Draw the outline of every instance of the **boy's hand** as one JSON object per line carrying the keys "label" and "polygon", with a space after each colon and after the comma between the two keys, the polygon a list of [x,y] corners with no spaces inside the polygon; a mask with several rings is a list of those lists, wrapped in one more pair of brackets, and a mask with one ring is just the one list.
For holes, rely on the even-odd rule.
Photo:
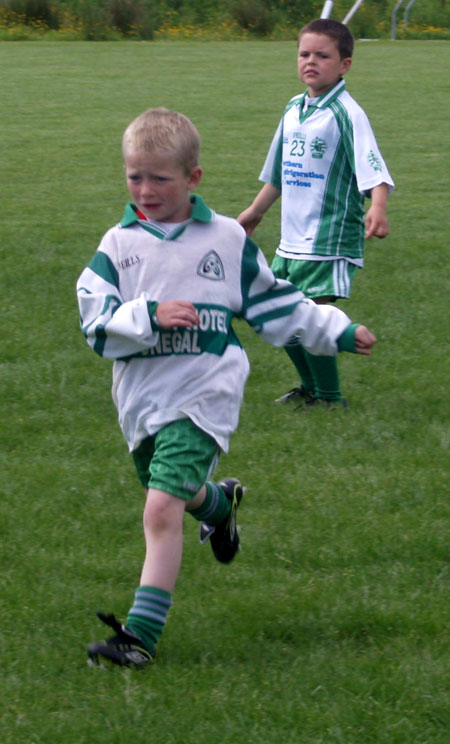
{"label": "boy's hand", "polygon": [[366,215],[365,222],[366,226],[365,237],[367,240],[373,236],[380,238],[386,237],[389,233],[389,227],[385,211],[383,208],[373,204],[369,209]]}
{"label": "boy's hand", "polygon": [[165,301],[158,304],[155,313],[158,324],[164,329],[183,327],[191,328],[193,326],[199,324],[199,318],[195,306],[191,303],[187,301],[175,301]]}
{"label": "boy's hand", "polygon": [[377,341],[376,337],[365,326],[361,325],[356,328],[355,335],[355,344],[357,353],[366,355],[370,355],[372,347]]}
{"label": "boy's hand", "polygon": [[371,205],[366,214],[365,223],[366,228],[365,233],[365,239],[369,239],[373,236],[380,238],[386,237],[389,233],[389,228],[386,213],[387,200],[389,191],[389,187],[387,183],[382,183],[371,190]]}
{"label": "boy's hand", "polygon": [[249,237],[261,221],[264,215],[271,206],[280,196],[281,190],[269,183],[265,183],[251,205],[238,216],[237,220],[245,230]]}
{"label": "boy's hand", "polygon": [[243,211],[237,218],[237,220],[245,230],[247,235],[251,236],[257,226],[261,221],[262,215],[255,214],[254,210],[250,207]]}

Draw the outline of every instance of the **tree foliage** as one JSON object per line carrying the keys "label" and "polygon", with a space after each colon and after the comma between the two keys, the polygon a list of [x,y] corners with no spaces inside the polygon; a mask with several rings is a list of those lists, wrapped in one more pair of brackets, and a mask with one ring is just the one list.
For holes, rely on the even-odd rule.
{"label": "tree foliage", "polygon": [[[85,38],[105,38],[112,29],[122,36],[131,36],[152,40],[156,31],[167,25],[176,26],[188,25],[200,27],[213,27],[228,20],[252,35],[263,37],[276,36],[279,29],[291,29],[293,34],[306,23],[321,15],[325,0],[155,0],[154,0],[0,0],[0,9],[19,17],[22,23],[43,23],[49,28],[58,29],[68,16],[74,19],[84,28]],[[398,0],[365,0],[348,23],[356,38],[387,35],[390,27],[392,12]],[[420,0],[409,9],[408,23],[423,28],[449,28],[450,16],[447,0]],[[342,21],[356,0],[335,0],[331,17]],[[405,0],[398,10],[397,22],[401,28],[408,2]]]}

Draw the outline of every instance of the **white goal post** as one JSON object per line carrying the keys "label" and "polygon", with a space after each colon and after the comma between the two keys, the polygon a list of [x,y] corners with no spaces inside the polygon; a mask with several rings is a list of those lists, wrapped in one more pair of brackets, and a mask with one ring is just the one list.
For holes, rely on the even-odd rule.
{"label": "white goal post", "polygon": [[[391,20],[391,39],[395,40],[396,36],[397,22],[397,18],[398,12],[404,0],[398,0],[393,10]],[[417,0],[409,0],[404,12],[403,23],[405,28],[408,23],[409,11],[416,1]]]}
{"label": "white goal post", "polygon": [[[329,18],[331,14],[333,8],[333,4],[334,4],[333,0],[325,0],[325,2],[321,14],[320,18]],[[348,22],[356,12],[364,0],[356,0],[356,1],[343,20],[342,23],[347,24]]]}
{"label": "white goal post", "polygon": [[321,13],[321,18],[328,18],[330,17],[333,6],[333,0],[326,0]]}
{"label": "white goal post", "polygon": [[[398,0],[392,12],[391,21],[391,38],[395,40],[396,36],[397,20],[398,11],[405,0]],[[333,0],[325,0],[325,1],[320,18],[329,18],[331,14],[334,4]],[[342,23],[347,24],[362,4],[363,0],[356,0],[356,1],[343,20]],[[404,27],[408,25],[409,12],[413,5],[415,4],[416,0],[409,0],[404,12],[404,17],[403,19]]]}

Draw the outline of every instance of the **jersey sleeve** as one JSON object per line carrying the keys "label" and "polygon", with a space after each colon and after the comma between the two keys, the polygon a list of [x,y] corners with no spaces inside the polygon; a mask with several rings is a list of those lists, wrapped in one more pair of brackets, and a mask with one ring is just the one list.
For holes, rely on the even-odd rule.
{"label": "jersey sleeve", "polygon": [[283,138],[283,119],[281,119],[274,135],[261,172],[259,178],[261,182],[269,183],[281,191],[281,173]]}
{"label": "jersey sleeve", "polygon": [[351,132],[343,124],[343,120],[339,120],[345,150],[348,158],[353,167],[360,193],[370,195],[370,190],[384,182],[389,186],[389,194],[394,188],[394,183],[379,149],[377,142],[368,118],[363,109],[358,106],[351,110]]}
{"label": "jersey sleeve", "polygon": [[157,343],[159,336],[157,326],[153,327],[151,318],[155,311],[157,303],[151,301],[145,292],[138,298],[124,302],[121,296],[118,273],[109,255],[103,249],[108,241],[104,239],[105,243],[101,245],[91,261],[79,277],[77,284],[77,295],[80,314],[81,329],[90,347],[101,356],[112,359],[120,359],[141,353]]}
{"label": "jersey sleeve", "polygon": [[327,305],[319,305],[308,299],[289,282],[275,277],[261,251],[251,239],[247,238],[244,249],[242,272],[242,289],[243,303],[242,316],[263,339],[272,345],[279,347],[285,345],[293,336],[297,336],[306,350],[315,355],[334,356],[338,351],[338,339],[350,324],[350,319],[338,308]]}

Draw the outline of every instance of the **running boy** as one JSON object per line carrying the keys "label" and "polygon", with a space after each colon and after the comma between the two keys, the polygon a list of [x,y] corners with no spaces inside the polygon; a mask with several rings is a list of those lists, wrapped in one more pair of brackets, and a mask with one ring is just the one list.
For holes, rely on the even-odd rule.
{"label": "running boy", "polygon": [[91,262],[79,278],[77,286],[82,329],[90,346],[101,356],[114,360],[112,395],[118,410],[119,422],[147,496],[143,518],[146,552],[139,586],[124,626],[112,615],[99,614],[100,619],[113,628],[114,634],[107,640],[89,644],[88,653],[91,664],[111,662],[117,665],[143,667],[152,661],[159,636],[164,628],[181,562],[184,510],[201,522],[201,538],[210,539],[215,558],[224,563],[231,562],[240,546],[235,514],[244,490],[239,480],[230,478],[216,484],[210,480],[221,451],[227,452],[231,434],[236,428],[250,363],[230,324],[234,317],[245,319],[266,341],[279,346],[297,332],[310,353],[335,354],[338,348],[369,355],[376,338],[363,326],[352,326],[346,315],[336,308],[316,305],[287,281],[276,280],[261,252],[235,220],[213,213],[198,195],[189,196],[201,180],[198,132],[186,116],[164,109],[150,109],[132,122],[123,135],[123,153],[127,183],[133,203],[128,204],[121,222],[107,232]]}
{"label": "running boy", "polygon": [[[260,177],[265,184],[250,207],[239,215],[238,220],[250,236],[265,213],[281,194],[281,239],[271,267],[276,277],[289,280],[308,297],[319,303],[332,302],[339,298],[348,298],[356,268],[363,268],[364,240],[373,236],[384,238],[389,231],[386,215],[386,201],[393,184],[364,111],[347,92],[343,76],[351,66],[354,40],[346,25],[333,20],[320,19],[307,24],[298,35],[298,72],[300,80],[308,86],[306,92],[291,99],[277,128]],[[284,347],[299,375],[302,383],[276,401],[301,404],[348,404],[341,394],[336,356],[312,356],[299,337],[295,334]],[[364,219],[364,197],[371,197],[371,205]]]}

